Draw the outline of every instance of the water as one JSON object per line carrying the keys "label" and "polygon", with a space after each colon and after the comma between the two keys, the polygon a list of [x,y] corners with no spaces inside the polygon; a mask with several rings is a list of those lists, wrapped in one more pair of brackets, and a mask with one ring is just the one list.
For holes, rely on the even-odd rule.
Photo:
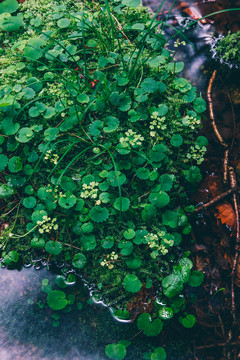
{"label": "water", "polygon": [[[53,327],[52,311],[48,308],[39,309],[37,303],[41,298],[43,303],[46,296],[41,289],[41,285],[42,279],[48,278],[51,284],[56,276],[46,269],[38,271],[33,268],[27,269],[23,268],[21,271],[15,270],[10,271],[5,269],[0,269],[0,286],[1,290],[0,305],[0,360],[23,360],[61,360],[65,359],[72,360],[102,360],[106,359],[104,352],[105,345],[120,339],[125,333],[127,326],[114,321],[108,309],[101,306],[87,304],[87,301],[83,302],[83,309],[79,311],[73,309],[70,313],[66,313],[61,316],[59,327]],[[83,285],[77,288],[86,298],[86,290]]]}

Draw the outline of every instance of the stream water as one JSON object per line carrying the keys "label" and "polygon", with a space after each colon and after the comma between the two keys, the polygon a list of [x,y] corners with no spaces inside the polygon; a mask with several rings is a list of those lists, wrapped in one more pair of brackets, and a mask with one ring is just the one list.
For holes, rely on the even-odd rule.
{"label": "stream water", "polygon": [[[143,336],[134,337],[138,331],[135,326],[131,324],[114,321],[109,309],[98,304],[90,304],[87,300],[87,290],[83,284],[79,284],[78,291],[82,291],[84,299],[82,311],[73,310],[62,317],[58,327],[53,327],[53,320],[51,311],[41,307],[41,299],[47,296],[41,291],[41,283],[43,279],[49,279],[50,283],[54,283],[55,274],[45,268],[37,271],[34,267],[26,268],[22,267],[21,271],[15,270],[0,269],[0,287],[1,291],[0,302],[0,360],[7,360],[90,360],[106,360],[104,350],[106,345],[120,340],[134,338],[135,346],[134,351],[129,348],[126,360],[142,359],[141,355],[146,349]],[[190,80],[204,95],[206,91],[212,61],[211,54],[209,50],[216,34],[216,29],[213,23],[208,22],[204,23],[199,22],[183,34],[188,37],[189,41],[186,46],[180,46],[176,53],[176,58],[186,64],[182,75]],[[171,37],[175,31],[170,26],[182,26],[191,21],[189,16],[181,11],[178,2],[168,18],[168,24],[165,28],[167,36]],[[184,360],[193,359],[191,353],[187,354],[187,348],[184,343],[178,342],[169,346],[167,359]],[[168,0],[161,11],[167,16],[174,1]],[[154,11],[158,8],[160,0],[145,1]],[[204,9],[204,4],[200,7],[194,5],[195,13],[199,17]],[[173,39],[168,46],[174,50]],[[206,1],[205,8],[210,6]],[[198,359],[206,360],[198,355]]]}

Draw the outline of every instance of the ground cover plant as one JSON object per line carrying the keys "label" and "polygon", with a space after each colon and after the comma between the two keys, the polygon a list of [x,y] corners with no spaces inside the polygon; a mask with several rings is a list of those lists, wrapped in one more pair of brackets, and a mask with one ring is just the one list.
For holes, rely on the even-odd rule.
{"label": "ground cover plant", "polygon": [[213,50],[214,50],[216,58],[232,67],[233,66],[239,68],[240,57],[239,52],[239,47],[240,31],[235,32],[237,33],[231,33],[229,32],[224,38],[223,36],[219,38],[215,45]]}
{"label": "ground cover plant", "polygon": [[[158,335],[174,314],[184,327],[189,328],[195,324],[194,316],[185,312],[184,285],[197,286],[203,282],[203,274],[192,270],[193,264],[184,248],[184,242],[189,241],[191,229],[188,216],[194,209],[187,196],[201,179],[200,165],[206,152],[207,138],[196,135],[201,126],[201,115],[206,109],[205,103],[191,83],[179,75],[185,64],[176,61],[166,47],[166,40],[163,33],[164,23],[151,19],[147,10],[136,0],[125,0],[76,3],[71,0],[63,2],[30,0],[18,5],[17,0],[5,0],[0,5],[1,62],[0,111],[1,148],[0,161],[1,180],[0,194],[4,223],[10,226],[2,228],[0,243],[4,265],[12,266],[22,259],[27,263],[39,257],[71,265],[88,283],[95,299],[110,305],[118,318],[137,319],[137,327],[147,336]],[[58,280],[61,290],[53,290],[46,285],[47,301],[51,309],[60,311],[70,304],[63,289],[67,283],[63,277]],[[127,345],[123,343],[106,347],[106,355],[113,359],[124,359]],[[159,347],[149,358],[164,359],[164,352]]]}

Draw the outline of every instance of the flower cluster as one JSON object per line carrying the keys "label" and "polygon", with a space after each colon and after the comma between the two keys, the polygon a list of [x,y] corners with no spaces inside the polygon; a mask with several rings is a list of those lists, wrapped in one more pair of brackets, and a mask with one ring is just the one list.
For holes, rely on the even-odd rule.
{"label": "flower cluster", "polygon": [[192,116],[186,115],[183,119],[182,121],[183,125],[190,127],[191,130],[193,130],[199,127],[200,123],[201,125],[201,120],[197,118]]}
{"label": "flower cluster", "polygon": [[[149,246],[149,248],[153,250],[150,255],[151,257],[155,259],[159,254],[160,253],[165,256],[168,252],[168,250],[165,245],[169,246],[173,246],[173,241],[165,238],[164,237],[166,233],[163,231],[161,231],[157,234],[149,233],[149,234],[145,236],[145,238]],[[160,245],[160,241],[161,239],[161,243]]]}
{"label": "flower cluster", "polygon": [[125,133],[126,137],[121,137],[119,141],[121,142],[119,143],[127,143],[133,147],[134,148],[142,145],[142,141],[144,141],[144,137],[143,136],[138,134],[131,129],[128,129],[127,133],[126,131]]}
{"label": "flower cluster", "polygon": [[46,160],[50,160],[50,162],[52,162],[56,165],[58,162],[59,156],[56,154],[52,154],[52,150],[48,150],[45,155],[44,159]]}
{"label": "flower cluster", "polygon": [[50,185],[49,184],[46,190],[46,192],[51,193],[52,193],[52,194],[55,199],[54,203],[56,203],[57,202],[59,198],[64,197],[66,197],[66,195],[61,192],[59,192],[59,187],[57,184],[54,190],[52,189]]}
{"label": "flower cluster", "polygon": [[103,260],[100,264],[100,265],[104,267],[105,266],[107,266],[109,270],[110,269],[111,269],[115,266],[111,263],[114,261],[118,259],[118,255],[114,252],[110,253],[112,254],[107,255],[106,259]]}
{"label": "flower cluster", "polygon": [[81,192],[81,198],[90,198],[95,199],[97,198],[98,188],[99,183],[94,181],[89,184],[90,185],[84,184],[82,185],[82,189],[85,190]]}
{"label": "flower cluster", "polygon": [[186,156],[188,158],[183,161],[185,162],[189,162],[187,161],[195,160],[199,166],[204,160],[204,156],[207,150],[207,148],[205,146],[201,147],[198,145],[194,145],[196,146],[190,146],[190,151],[189,151]]}
{"label": "flower cluster", "polygon": [[49,233],[53,230],[57,230],[58,228],[58,224],[56,224],[57,219],[55,218],[51,219],[50,217],[44,216],[42,222],[41,220],[37,221],[37,225],[40,227],[38,229],[40,234],[43,234],[45,232]]}
{"label": "flower cluster", "polygon": [[167,127],[165,122],[166,118],[165,116],[161,117],[159,117],[157,112],[153,112],[151,116],[151,119],[154,119],[150,122],[150,126],[149,127],[151,131],[150,132],[150,136],[154,137],[156,136],[157,130],[161,129],[162,130],[166,130]]}
{"label": "flower cluster", "polygon": [[184,41],[180,41],[179,37],[174,43],[174,47],[176,48],[180,46],[181,45],[185,46],[186,44],[186,42]]}

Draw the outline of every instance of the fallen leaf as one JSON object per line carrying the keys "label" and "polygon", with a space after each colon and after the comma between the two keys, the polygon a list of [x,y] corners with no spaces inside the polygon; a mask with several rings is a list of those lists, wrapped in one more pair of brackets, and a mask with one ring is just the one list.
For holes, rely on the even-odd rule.
{"label": "fallen leaf", "polygon": [[218,220],[220,220],[221,224],[227,225],[229,227],[233,230],[235,229],[236,221],[236,217],[235,212],[231,204],[229,203],[222,203],[224,204],[217,205],[215,208],[217,212],[216,211],[215,215]]}

